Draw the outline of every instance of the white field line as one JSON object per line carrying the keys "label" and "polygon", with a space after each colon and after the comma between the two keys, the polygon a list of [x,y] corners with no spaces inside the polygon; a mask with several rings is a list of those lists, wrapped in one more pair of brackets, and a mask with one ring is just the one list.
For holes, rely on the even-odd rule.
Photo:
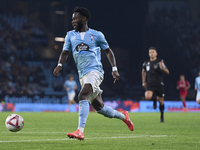
{"label": "white field line", "polygon": [[[133,138],[148,137],[166,137],[169,135],[138,135],[134,136],[121,136],[105,137],[99,137],[85,138],[85,140],[89,140],[102,139],[116,139],[129,138]],[[21,140],[5,141],[0,141],[0,143],[7,143],[22,142],[34,142],[49,141],[55,141],[68,140],[72,140],[74,139],[65,138],[63,139],[47,139],[31,140]]]}
{"label": "white field line", "polygon": [[[36,132],[38,131],[31,132],[27,132],[20,131],[13,133],[16,134],[22,134],[20,133],[24,134],[28,134],[26,133],[33,134],[66,134],[69,132],[54,132],[56,131],[48,132],[38,132],[40,131]],[[105,135],[112,135],[110,134],[115,135],[135,135],[139,136],[137,135],[142,136],[140,135],[144,136],[142,135],[147,136],[144,134],[133,134],[135,133],[131,134],[128,134],[116,133],[117,134],[113,133],[85,133],[88,134]],[[2,133],[12,133],[14,132],[6,131],[2,131]],[[153,135],[146,135],[149,136],[155,136]],[[163,135],[166,136],[168,135]]]}
{"label": "white field line", "polygon": [[[14,133],[19,134],[25,134],[29,133],[30,134],[47,134],[45,133],[50,134],[66,134],[69,132],[54,132],[56,131],[48,132],[43,132],[35,131],[31,132],[27,131],[28,132],[24,131],[26,132],[20,131]],[[86,133],[89,134],[103,134],[101,135],[105,134],[109,134],[110,136],[110,133]],[[112,135],[133,135],[131,134],[119,134],[121,133],[117,134],[113,134],[112,132]],[[2,133],[12,133],[14,132],[6,131],[2,131]]]}

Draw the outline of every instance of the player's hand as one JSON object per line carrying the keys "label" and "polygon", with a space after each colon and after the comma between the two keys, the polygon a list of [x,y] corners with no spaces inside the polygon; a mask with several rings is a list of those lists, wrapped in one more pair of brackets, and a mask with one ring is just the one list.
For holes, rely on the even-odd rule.
{"label": "player's hand", "polygon": [[146,87],[146,82],[143,82],[142,85],[145,89]]}
{"label": "player's hand", "polygon": [[118,72],[119,71],[114,71],[113,70],[112,75],[114,79],[114,85],[118,79],[119,81],[120,76]]}
{"label": "player's hand", "polygon": [[61,69],[62,71],[62,67],[58,66],[54,69],[53,74],[53,75],[57,77],[59,72],[60,72]]}

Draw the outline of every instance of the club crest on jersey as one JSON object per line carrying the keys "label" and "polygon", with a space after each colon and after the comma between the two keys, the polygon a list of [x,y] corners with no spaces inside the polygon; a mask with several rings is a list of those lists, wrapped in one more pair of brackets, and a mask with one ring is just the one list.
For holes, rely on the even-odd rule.
{"label": "club crest on jersey", "polygon": [[76,46],[76,48],[77,52],[84,51],[89,51],[89,46],[87,44],[83,43],[82,43]]}
{"label": "club crest on jersey", "polygon": [[94,37],[92,34],[90,37],[91,39],[91,43],[93,41]]}

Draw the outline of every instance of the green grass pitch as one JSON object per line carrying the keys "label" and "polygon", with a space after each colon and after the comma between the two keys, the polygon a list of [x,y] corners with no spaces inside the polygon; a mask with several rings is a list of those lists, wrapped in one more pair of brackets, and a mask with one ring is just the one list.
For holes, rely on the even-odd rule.
{"label": "green grass pitch", "polygon": [[5,119],[12,112],[0,112],[0,150],[200,150],[200,113],[165,113],[165,122],[160,124],[159,119],[160,113],[128,113],[135,126],[135,131],[130,131],[122,121],[117,119],[110,119],[102,116],[94,112],[90,112],[88,117],[84,135],[85,135],[85,141],[80,141],[76,139],[69,139],[66,135],[67,132],[73,132],[77,129],[78,121],[78,113],[53,112],[35,113],[17,113],[24,118],[24,128],[18,132],[9,132],[5,126]]}

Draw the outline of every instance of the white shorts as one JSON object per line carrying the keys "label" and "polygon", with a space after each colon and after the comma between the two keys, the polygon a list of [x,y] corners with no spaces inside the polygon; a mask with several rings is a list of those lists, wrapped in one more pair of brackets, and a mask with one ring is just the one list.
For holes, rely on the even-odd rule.
{"label": "white shorts", "polygon": [[103,76],[98,72],[96,71],[92,71],[88,73],[80,79],[80,83],[83,88],[84,83],[85,84],[91,84],[93,92],[89,97],[88,100],[91,104],[95,98],[96,98],[98,94],[103,92],[100,88],[100,84],[101,84],[103,80]]}
{"label": "white shorts", "polygon": [[196,97],[196,101],[199,101],[200,99],[200,93],[197,93]]}
{"label": "white shorts", "polygon": [[73,101],[75,97],[76,93],[75,92],[71,92],[66,95],[68,95],[68,99],[69,101]]}

